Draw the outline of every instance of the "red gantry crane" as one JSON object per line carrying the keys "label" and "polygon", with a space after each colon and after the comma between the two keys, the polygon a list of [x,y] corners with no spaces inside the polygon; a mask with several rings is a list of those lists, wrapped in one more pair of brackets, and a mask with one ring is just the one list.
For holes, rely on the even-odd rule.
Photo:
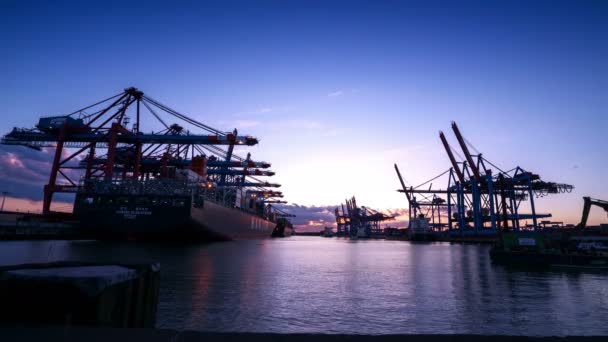
{"label": "red gantry crane", "polygon": [[[15,128],[2,138],[2,144],[27,146],[34,149],[55,148],[48,184],[44,185],[43,214],[49,214],[54,193],[83,193],[92,190],[92,184],[98,180],[124,187],[130,180],[171,177],[178,172],[187,177],[202,179],[215,197],[224,201],[235,201],[238,197],[253,196],[259,201],[271,201],[280,194],[269,190],[281,185],[258,180],[255,176],[273,176],[274,172],[266,169],[271,166],[267,162],[251,160],[251,155],[243,158],[233,153],[235,146],[252,146],[258,143],[257,139],[248,135],[239,135],[236,129],[231,132],[220,131],[175,110],[146,95],[132,86],[120,93],[68,114],[41,118],[34,129]],[[263,196],[257,197],[256,192],[264,192]],[[169,119],[177,122],[169,124]]]}

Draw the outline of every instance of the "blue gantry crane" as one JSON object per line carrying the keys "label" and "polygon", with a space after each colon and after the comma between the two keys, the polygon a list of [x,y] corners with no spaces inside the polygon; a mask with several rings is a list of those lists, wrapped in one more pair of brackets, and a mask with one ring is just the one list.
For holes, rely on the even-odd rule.
{"label": "blue gantry crane", "polygon": [[[540,176],[518,166],[505,172],[489,161],[480,153],[474,155],[470,153],[469,146],[460,131],[456,123],[452,121],[452,129],[464,156],[459,163],[454,155],[455,150],[450,146],[443,132],[438,133],[452,167],[430,180],[415,187],[407,187],[396,165],[395,168],[402,187],[399,191],[406,193],[410,209],[409,214],[410,222],[422,218],[428,220],[435,231],[447,231],[452,235],[481,235],[496,234],[497,231],[517,230],[539,230],[539,218],[551,217],[551,214],[536,213],[535,199],[550,194],[572,192],[573,185],[543,181]],[[432,189],[432,181],[447,175],[447,189]],[[447,222],[442,222],[441,217],[442,212]],[[421,187],[430,183],[428,190]],[[422,201],[418,200],[417,196],[423,197]],[[524,212],[526,206],[529,212]],[[526,224],[530,220],[533,224]]]}
{"label": "blue gantry crane", "polygon": [[337,237],[341,236],[357,238],[365,238],[373,236],[379,236],[383,234],[380,224],[382,222],[395,219],[394,216],[387,215],[376,210],[363,206],[359,207],[354,196],[345,200],[346,207],[342,204],[334,209],[337,226]]}

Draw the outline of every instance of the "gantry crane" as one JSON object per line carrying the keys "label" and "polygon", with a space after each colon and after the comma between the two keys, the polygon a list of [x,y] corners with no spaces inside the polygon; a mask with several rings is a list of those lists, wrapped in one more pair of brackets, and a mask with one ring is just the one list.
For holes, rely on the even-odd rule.
{"label": "gantry crane", "polygon": [[[273,176],[274,172],[265,169],[271,166],[267,162],[251,160],[251,155],[243,158],[233,153],[235,146],[253,146],[259,142],[256,138],[246,135],[239,135],[236,129],[231,132],[220,131],[181,113],[153,99],[133,86],[120,93],[68,114],[59,116],[41,118],[35,128],[25,129],[15,128],[2,138],[2,144],[24,146],[39,150],[44,147],[54,147],[54,155],[48,183],[44,186],[43,213],[50,214],[53,193],[84,193],[100,189],[100,183],[106,188],[127,187],[134,182],[172,177],[179,173],[182,178],[204,181],[210,194],[225,201],[234,201],[238,192],[244,188],[253,191],[269,191],[266,195],[257,198],[261,201],[272,200],[277,194],[267,189],[281,185],[258,180],[255,176]],[[168,118],[177,122],[169,124]]]}
{"label": "gantry crane", "polygon": [[[532,220],[531,229],[538,229],[537,219],[552,216],[548,214],[537,214],[533,198],[557,193],[572,192],[573,185],[542,181],[540,176],[527,171],[520,167],[516,167],[506,172],[500,169],[483,157],[481,153],[474,155],[470,153],[468,145],[456,123],[452,122],[451,126],[460,147],[464,155],[464,161],[458,162],[443,132],[438,134],[448,156],[452,167],[429,181],[423,183],[419,186],[406,189],[399,171],[398,176],[402,186],[401,192],[405,192],[408,197],[408,204],[416,203],[415,209],[419,208],[422,203],[415,200],[415,194],[426,195],[432,195],[428,202],[429,205],[438,204],[437,210],[432,212],[441,212],[442,206],[447,208],[449,233],[468,234],[494,234],[498,230],[515,230],[531,228],[521,224],[521,220]],[[448,185],[446,190],[423,189],[419,187],[447,174],[448,176]],[[529,202],[530,213],[520,213],[520,206],[525,201]],[[493,173],[486,164],[493,166],[497,172]]]}
{"label": "gantry crane", "polygon": [[[408,228],[411,228],[413,223],[417,225],[425,221],[429,221],[428,223],[432,230],[437,231],[443,230],[447,224],[441,221],[441,214],[442,208],[446,206],[444,199],[433,194],[432,198],[421,201],[418,201],[416,194],[421,192],[417,189],[412,188],[414,187],[407,188],[397,164],[393,164],[402,188],[403,189],[397,190],[405,193],[408,204]],[[427,212],[422,212],[424,207]]]}
{"label": "gantry crane", "polygon": [[338,207],[335,208],[335,215],[337,226],[337,236],[364,236],[368,237],[374,234],[381,234],[380,222],[394,219],[394,216],[390,216],[370,208],[364,206],[358,207],[354,196],[349,199],[346,199],[346,211],[341,203],[342,213]]}
{"label": "gantry crane", "polygon": [[598,206],[599,207],[603,209],[607,214],[608,216],[608,201],[601,200],[588,197],[583,197],[584,203],[582,214],[581,222],[577,225],[577,228],[584,228],[586,227],[589,214],[592,205]]}

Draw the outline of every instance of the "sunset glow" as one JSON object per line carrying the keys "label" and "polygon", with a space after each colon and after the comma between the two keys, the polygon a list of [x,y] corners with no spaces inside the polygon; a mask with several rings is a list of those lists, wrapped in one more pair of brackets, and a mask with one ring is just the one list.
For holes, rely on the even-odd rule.
{"label": "sunset glow", "polygon": [[[277,7],[270,3],[245,9],[225,5],[199,6],[193,3],[168,10],[169,3],[156,2],[142,8],[131,3],[121,4],[121,13],[138,12],[138,17],[129,19],[129,34],[142,39],[115,39],[124,33],[125,17],[112,7],[82,3],[62,6],[43,3],[32,8],[15,1],[0,12],[0,31],[4,44],[0,71],[7,81],[0,97],[4,110],[0,130],[4,135],[14,127],[34,127],[40,117],[68,113],[132,85],[198,120],[228,132],[234,130],[260,138],[259,145],[249,148],[237,146],[236,152],[244,157],[250,151],[253,159],[271,162],[276,175],[267,181],[280,184],[289,210],[299,215],[293,223],[306,229],[334,225],[333,209],[353,194],[360,204],[386,212],[408,208],[392,165],[397,162],[409,187],[419,185],[451,167],[437,132],[449,130],[451,120],[457,121],[468,143],[503,170],[521,166],[546,180],[575,185],[574,192],[538,198],[537,211],[553,214],[551,220],[575,224],[581,219],[582,197],[608,198],[606,132],[608,125],[606,88],[608,52],[607,21],[591,3],[573,9],[564,3],[541,2],[524,10],[507,4],[432,4],[400,2],[352,2],[350,9],[329,1],[306,5],[296,2]],[[0,188],[31,207],[41,199],[43,185],[47,183],[52,153],[19,147],[0,146]],[[592,209],[588,223],[597,224],[608,221],[601,210]],[[433,180],[433,188],[446,188],[446,178]],[[109,58],[118,54],[138,60],[128,67],[123,58]],[[452,136],[447,136],[454,150],[458,147]],[[396,222],[404,222],[403,212]],[[150,130],[161,130],[159,123]]]}

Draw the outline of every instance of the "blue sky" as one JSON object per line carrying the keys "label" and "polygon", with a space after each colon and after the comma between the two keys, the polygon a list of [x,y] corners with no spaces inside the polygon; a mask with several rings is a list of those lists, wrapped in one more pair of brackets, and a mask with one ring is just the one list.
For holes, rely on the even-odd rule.
{"label": "blue sky", "polygon": [[[0,61],[2,117],[0,131],[7,132],[14,126],[32,127],[39,116],[67,113],[135,85],[152,97],[217,128],[256,135],[262,142],[251,150],[255,158],[271,161],[287,200],[303,205],[333,205],[354,194],[360,202],[381,209],[405,207],[392,166],[398,162],[407,181],[417,185],[450,167],[438,135],[444,129],[454,146],[449,121],[456,120],[466,138],[487,158],[507,170],[518,165],[540,174],[546,180],[575,184],[575,192],[539,201],[540,211],[553,212],[555,218],[572,222],[578,221],[584,195],[608,199],[606,135],[608,130],[608,3],[601,1],[481,1],[477,2],[401,1],[158,1],[39,2],[5,0],[0,2]],[[593,211],[592,220],[606,222],[604,214]]]}

